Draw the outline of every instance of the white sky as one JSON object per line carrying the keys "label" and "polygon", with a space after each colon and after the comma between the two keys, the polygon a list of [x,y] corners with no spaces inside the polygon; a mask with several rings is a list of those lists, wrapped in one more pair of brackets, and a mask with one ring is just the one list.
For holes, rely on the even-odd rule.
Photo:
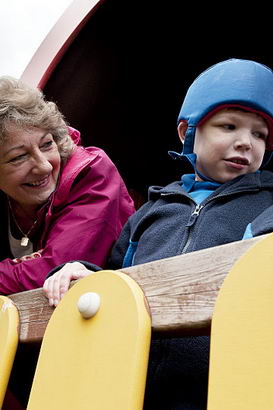
{"label": "white sky", "polygon": [[72,2],[72,0],[0,0],[0,75],[10,75],[19,78],[31,59],[33,55],[47,34],[65,10]]}

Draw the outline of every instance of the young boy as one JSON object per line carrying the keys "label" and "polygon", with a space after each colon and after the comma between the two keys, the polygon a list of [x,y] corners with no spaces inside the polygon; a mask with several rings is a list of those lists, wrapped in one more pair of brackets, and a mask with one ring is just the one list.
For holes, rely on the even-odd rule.
{"label": "young boy", "polygon": [[[269,161],[273,144],[273,73],[269,68],[254,61],[231,59],[212,66],[200,75],[193,83],[187,93],[178,118],[178,132],[183,145],[183,154],[171,153],[174,158],[187,158],[193,166],[194,174],[182,175],[182,179],[163,188],[154,186],[149,189],[149,201],[131,216],[113,250],[107,267],[114,269],[143,263],[234,241],[242,238],[247,225],[273,203],[273,173],[260,170]],[[206,408],[209,343],[209,337],[195,337],[191,338],[152,340],[144,409],[186,409],[197,410]],[[83,264],[76,262],[65,266],[46,281],[44,287],[47,296],[52,304],[56,305],[68,287],[70,280],[80,278],[90,273]],[[87,267],[94,268],[90,263]]]}

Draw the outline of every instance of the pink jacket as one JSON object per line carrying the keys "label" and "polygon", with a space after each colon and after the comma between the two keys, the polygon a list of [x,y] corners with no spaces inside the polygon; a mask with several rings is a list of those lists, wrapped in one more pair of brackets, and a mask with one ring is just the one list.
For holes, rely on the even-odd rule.
{"label": "pink jacket", "polygon": [[[8,243],[7,224],[7,205],[3,204],[5,196],[0,199],[2,203],[0,207],[2,220],[0,244],[0,294],[9,294],[31,289],[41,287],[49,271],[57,265],[72,260],[87,260],[100,266],[104,265],[114,242],[118,238],[123,225],[134,211],[134,205],[116,168],[104,151],[95,147],[84,148],[79,145],[62,170],[58,186],[51,196],[47,205],[40,210],[39,218],[43,220],[42,230],[34,244],[36,252],[30,260],[17,260],[12,258]],[[71,134],[74,140],[79,140],[80,135],[77,130],[71,129]]]}

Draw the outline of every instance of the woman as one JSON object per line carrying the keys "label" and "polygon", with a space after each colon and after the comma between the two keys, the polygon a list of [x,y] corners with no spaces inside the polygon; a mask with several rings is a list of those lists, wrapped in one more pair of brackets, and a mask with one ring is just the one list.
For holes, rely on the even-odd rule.
{"label": "woman", "polygon": [[47,102],[41,92],[11,77],[0,77],[0,216],[1,220],[0,251],[0,294],[9,294],[42,286],[49,271],[57,265],[75,259],[89,260],[103,266],[114,242],[118,237],[123,225],[134,211],[133,203],[115,166],[101,149],[94,147],[83,148],[80,144],[80,133],[67,125],[54,102]]}

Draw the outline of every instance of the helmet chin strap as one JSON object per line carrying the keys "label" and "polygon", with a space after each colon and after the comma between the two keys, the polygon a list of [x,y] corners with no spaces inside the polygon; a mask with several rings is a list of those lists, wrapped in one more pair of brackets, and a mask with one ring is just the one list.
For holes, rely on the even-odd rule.
{"label": "helmet chin strap", "polygon": [[197,174],[199,176],[202,181],[212,182],[215,183],[219,183],[219,181],[217,181],[204,175],[199,171],[198,170],[196,166],[197,155],[194,153],[190,154],[182,154],[180,155],[187,158],[187,159],[190,163],[194,169],[196,175]]}
{"label": "helmet chin strap", "polygon": [[184,142],[183,151],[181,155],[181,157],[185,157],[190,163],[194,169],[195,173],[196,174],[197,174],[202,181],[206,181],[215,183],[219,183],[219,182],[202,174],[197,168],[196,163],[197,159],[197,155],[193,152],[194,148],[194,142],[196,130],[196,125],[191,125],[189,124],[187,128]]}
{"label": "helmet chin strap", "polygon": [[269,151],[266,150],[264,156],[262,164],[261,163],[260,169],[262,169],[266,167],[270,162],[273,156],[273,152]]}
{"label": "helmet chin strap", "polygon": [[169,155],[174,159],[178,159],[183,160],[183,158],[186,158],[193,168],[195,173],[196,174],[200,177],[202,181],[206,181],[216,183],[220,184],[219,183],[219,182],[202,174],[201,172],[197,170],[196,165],[196,161],[197,157],[195,153],[185,154],[182,152],[181,154],[174,151],[168,151]]}

